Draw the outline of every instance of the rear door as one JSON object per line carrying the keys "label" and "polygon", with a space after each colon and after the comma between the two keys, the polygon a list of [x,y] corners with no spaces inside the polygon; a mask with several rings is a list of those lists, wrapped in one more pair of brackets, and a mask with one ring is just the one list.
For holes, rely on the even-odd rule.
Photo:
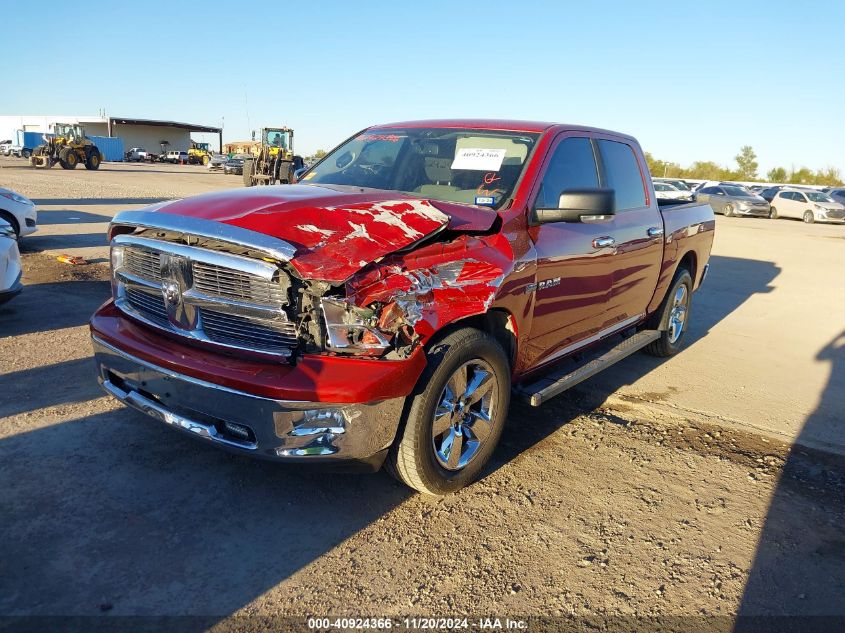
{"label": "rear door", "polygon": [[648,171],[638,147],[625,140],[611,137],[600,137],[595,141],[598,146],[603,186],[615,189],[616,213],[613,223],[613,235],[616,250],[613,265],[613,281],[611,297],[606,311],[609,323],[626,322],[637,320],[644,315],[656,289],[663,257],[664,231],[663,218],[656,201],[650,194],[647,177]]}

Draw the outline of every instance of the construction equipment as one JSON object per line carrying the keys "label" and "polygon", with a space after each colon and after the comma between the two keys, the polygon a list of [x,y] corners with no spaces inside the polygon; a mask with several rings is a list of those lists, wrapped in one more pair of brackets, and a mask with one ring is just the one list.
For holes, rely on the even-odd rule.
{"label": "construction equipment", "polygon": [[188,160],[189,164],[201,164],[204,166],[210,162],[212,153],[210,149],[209,143],[198,143],[191,140],[191,146],[188,151]]}
{"label": "construction equipment", "polygon": [[262,128],[260,141],[254,158],[249,157],[244,160],[243,173],[243,180],[245,186],[293,183],[295,171],[304,165],[302,157],[294,154],[293,145],[293,130],[286,127],[278,128]]}
{"label": "construction equipment", "polygon": [[86,169],[93,170],[98,169],[103,159],[103,155],[92,141],[86,137],[80,125],[76,124],[58,124],[54,125],[54,135],[43,135],[45,143],[36,147],[30,158],[30,164],[36,168],[48,169],[58,162],[65,169],[74,169],[80,163],[84,164]]}

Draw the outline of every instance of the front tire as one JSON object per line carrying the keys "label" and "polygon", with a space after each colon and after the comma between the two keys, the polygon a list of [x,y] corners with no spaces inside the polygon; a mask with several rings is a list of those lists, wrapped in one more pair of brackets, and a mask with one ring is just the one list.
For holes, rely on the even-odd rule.
{"label": "front tire", "polygon": [[98,170],[100,165],[100,155],[98,151],[93,151],[88,154],[86,159],[85,164],[86,169],[91,170]]}
{"label": "front tire", "polygon": [[733,217],[734,215],[733,209],[732,205],[728,204],[724,208],[723,212],[726,217]]}
{"label": "front tire", "polygon": [[815,221],[814,215],[813,215],[812,211],[808,210],[803,214],[803,219],[804,223],[811,224],[813,224]]}
{"label": "front tire", "polygon": [[432,346],[428,353],[428,363],[407,403],[405,416],[387,460],[388,470],[403,483],[421,492],[433,495],[444,495],[466,486],[477,478],[495,450],[507,416],[511,390],[509,362],[503,349],[493,337],[476,329],[462,328],[451,333]]}
{"label": "front tire", "polygon": [[689,321],[693,282],[690,272],[684,268],[680,268],[676,273],[674,280],[657,314],[661,320],[656,324],[660,332],[660,338],[646,346],[645,350],[648,354],[658,357],[668,357],[677,354],[682,347]]}

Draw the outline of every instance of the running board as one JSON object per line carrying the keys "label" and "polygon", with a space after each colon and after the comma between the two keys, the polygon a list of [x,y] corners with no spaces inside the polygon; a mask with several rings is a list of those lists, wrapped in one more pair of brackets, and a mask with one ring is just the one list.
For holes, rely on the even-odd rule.
{"label": "running board", "polygon": [[516,386],[515,392],[522,400],[535,407],[598,373],[638,351],[660,337],[661,332],[657,330],[643,330],[626,339],[601,355],[585,363],[573,370],[568,367],[552,373],[532,384]]}

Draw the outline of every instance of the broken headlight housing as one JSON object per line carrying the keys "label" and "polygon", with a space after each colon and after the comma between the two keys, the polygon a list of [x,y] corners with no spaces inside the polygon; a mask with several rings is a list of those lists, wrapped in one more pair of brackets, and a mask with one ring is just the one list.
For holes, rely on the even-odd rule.
{"label": "broken headlight housing", "polygon": [[377,328],[377,318],[374,311],[357,307],[342,299],[331,297],[322,297],[321,306],[326,332],[326,345],[328,350],[340,353],[359,354],[381,354],[390,347],[391,341],[388,335]]}

